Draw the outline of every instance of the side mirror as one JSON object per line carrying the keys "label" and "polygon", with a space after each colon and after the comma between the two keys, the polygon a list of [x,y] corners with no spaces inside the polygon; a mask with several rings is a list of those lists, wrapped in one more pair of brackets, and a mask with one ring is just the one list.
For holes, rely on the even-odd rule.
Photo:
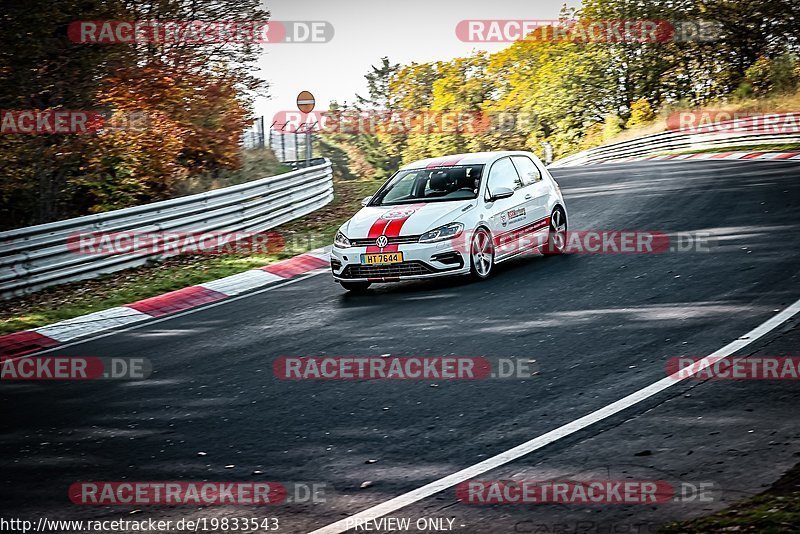
{"label": "side mirror", "polygon": [[363,199],[362,198],[361,205],[365,207],[366,207],[369,202],[371,201],[372,197],[373,196],[368,196]]}
{"label": "side mirror", "polygon": [[511,197],[514,193],[513,190],[506,187],[499,187],[490,193],[490,198],[492,201]]}

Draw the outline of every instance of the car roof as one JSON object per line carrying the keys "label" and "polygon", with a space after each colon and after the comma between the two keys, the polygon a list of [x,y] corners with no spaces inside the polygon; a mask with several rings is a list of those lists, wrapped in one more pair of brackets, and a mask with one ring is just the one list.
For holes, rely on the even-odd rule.
{"label": "car roof", "polygon": [[465,165],[488,164],[502,157],[512,155],[522,155],[531,156],[531,152],[521,151],[493,151],[489,152],[482,152],[458,154],[434,158],[429,158],[410,163],[402,167],[400,170],[444,167],[460,165]]}

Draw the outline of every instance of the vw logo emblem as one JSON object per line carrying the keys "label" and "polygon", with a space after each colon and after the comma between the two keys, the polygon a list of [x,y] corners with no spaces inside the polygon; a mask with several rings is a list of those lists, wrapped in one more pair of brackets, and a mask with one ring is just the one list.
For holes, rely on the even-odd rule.
{"label": "vw logo emblem", "polygon": [[380,235],[376,240],[376,245],[381,248],[385,248],[388,243],[388,238],[384,235]]}

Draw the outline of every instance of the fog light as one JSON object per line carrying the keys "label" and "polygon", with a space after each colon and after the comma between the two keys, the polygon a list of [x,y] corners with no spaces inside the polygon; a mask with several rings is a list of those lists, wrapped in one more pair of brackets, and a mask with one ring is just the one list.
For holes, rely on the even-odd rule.
{"label": "fog light", "polygon": [[432,261],[436,261],[448,265],[457,265],[455,264],[463,265],[463,259],[461,255],[457,252],[452,251],[450,252],[433,255],[431,258]]}

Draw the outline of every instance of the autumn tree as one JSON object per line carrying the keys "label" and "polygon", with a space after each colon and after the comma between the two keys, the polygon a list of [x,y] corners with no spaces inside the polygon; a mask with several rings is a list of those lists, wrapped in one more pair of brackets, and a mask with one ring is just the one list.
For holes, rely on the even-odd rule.
{"label": "autumn tree", "polygon": [[146,118],[135,128],[106,128],[97,134],[5,135],[0,138],[0,158],[5,162],[0,173],[0,212],[5,227],[22,226],[167,198],[174,194],[178,183],[195,173],[214,173],[238,167],[240,133],[247,125],[249,107],[255,94],[266,86],[247,69],[259,52],[259,45],[248,43],[189,44],[185,42],[138,42],[134,44],[85,44],[69,41],[69,23],[82,20],[266,20],[268,15],[255,0],[200,2],[189,0],[158,0],[146,3],[121,0],[66,0],[59,2],[32,0],[7,2],[2,14],[4,30],[0,38],[0,110],[81,110],[101,112],[114,121],[133,113]]}

